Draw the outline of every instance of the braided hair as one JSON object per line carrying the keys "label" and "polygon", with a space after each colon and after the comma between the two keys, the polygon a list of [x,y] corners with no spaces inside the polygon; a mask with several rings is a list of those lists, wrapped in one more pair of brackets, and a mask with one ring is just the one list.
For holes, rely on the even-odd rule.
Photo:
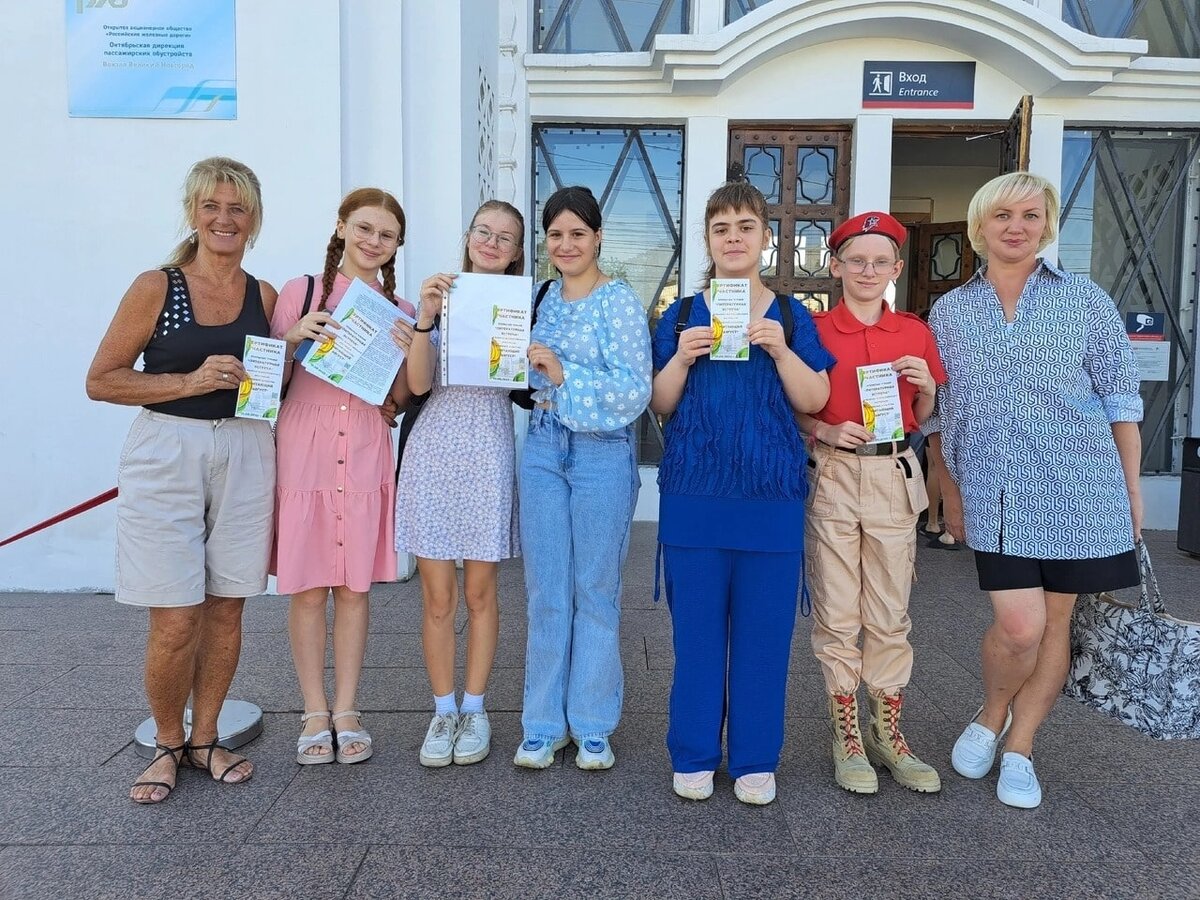
{"label": "braided hair", "polygon": [[[399,224],[399,237],[396,250],[404,244],[406,221],[402,207],[392,194],[377,188],[359,188],[346,195],[338,209],[338,222],[344,225],[354,211],[367,207],[378,207],[392,214]],[[327,245],[325,264],[321,280],[322,290],[318,310],[323,310],[327,299],[332,291],[335,277],[345,251],[345,239],[339,237],[336,226]],[[395,251],[380,268],[383,290],[388,299],[395,303]]]}

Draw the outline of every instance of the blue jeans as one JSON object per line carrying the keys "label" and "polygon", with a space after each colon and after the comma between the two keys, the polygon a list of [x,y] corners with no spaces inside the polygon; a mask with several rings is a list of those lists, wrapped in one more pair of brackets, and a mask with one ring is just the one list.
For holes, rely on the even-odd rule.
{"label": "blue jeans", "polygon": [[621,575],[639,483],[631,427],[600,433],[571,432],[551,411],[532,410],[522,458],[519,479],[520,527],[528,601],[528,630],[522,723],[525,739],[559,740],[568,734],[575,739],[607,738],[619,722],[623,691],[623,675],[619,649]]}

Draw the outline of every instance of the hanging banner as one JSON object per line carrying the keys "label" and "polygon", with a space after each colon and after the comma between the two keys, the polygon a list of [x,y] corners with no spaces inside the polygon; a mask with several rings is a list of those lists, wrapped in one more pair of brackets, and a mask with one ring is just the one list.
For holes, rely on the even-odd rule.
{"label": "hanging banner", "polygon": [[65,0],[69,115],[75,117],[182,118],[227,120],[236,118],[235,0]]}

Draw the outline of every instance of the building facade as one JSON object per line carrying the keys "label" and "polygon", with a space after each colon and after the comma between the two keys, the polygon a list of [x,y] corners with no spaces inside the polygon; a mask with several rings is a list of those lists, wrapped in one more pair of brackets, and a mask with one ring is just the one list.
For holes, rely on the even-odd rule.
{"label": "building facade", "polygon": [[[1200,201],[1200,9],[1175,0],[423,0],[243,1],[237,9],[239,119],[225,123],[68,119],[62,58],[44,49],[63,46],[61,6],[26,3],[4,42],[0,72],[28,87],[15,101],[15,115],[34,126],[21,162],[4,173],[6,193],[30,217],[0,224],[3,245],[22,248],[26,269],[88,285],[82,297],[25,306],[31,333],[52,336],[56,363],[47,369],[45,341],[20,342],[6,364],[35,373],[0,427],[0,463],[22,475],[0,517],[0,538],[111,486],[130,411],[88,403],[82,376],[120,295],[138,270],[156,265],[172,242],[178,215],[177,188],[190,162],[216,152],[243,158],[264,182],[267,215],[262,239],[246,265],[275,284],[318,267],[340,193],[362,184],[379,184],[400,196],[410,222],[400,273],[408,297],[428,272],[454,268],[467,218],[482,199],[496,195],[526,210],[534,274],[547,274],[537,226],[542,203],[558,185],[585,183],[600,197],[605,216],[603,267],[636,287],[652,321],[676,295],[696,289],[706,265],[701,235],[705,197],[731,175],[748,178],[767,195],[775,241],[763,269],[769,283],[819,309],[837,301],[824,241],[842,219],[869,208],[890,209],[910,227],[905,275],[896,286],[897,307],[918,312],[975,270],[963,222],[973,190],[997,173],[1023,165],[1059,185],[1064,200],[1060,239],[1046,254],[1101,283],[1126,314],[1159,313],[1164,327],[1152,380],[1144,380],[1143,468],[1149,527],[1176,527],[1182,437],[1200,433],[1196,369],[1197,225]],[[111,587],[112,507],[99,509],[0,551],[0,589]],[[643,488],[638,517],[655,518],[654,466],[661,449],[660,424],[647,415],[640,424]],[[10,304],[28,295],[10,280]]]}

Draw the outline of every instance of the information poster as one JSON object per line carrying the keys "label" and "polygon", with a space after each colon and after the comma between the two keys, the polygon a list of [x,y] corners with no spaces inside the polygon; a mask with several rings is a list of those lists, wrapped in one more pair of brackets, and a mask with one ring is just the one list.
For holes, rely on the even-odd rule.
{"label": "information poster", "polygon": [[336,335],[318,344],[306,339],[297,349],[295,357],[309,373],[375,405],[381,404],[388,394],[404,358],[404,353],[391,338],[391,329],[397,319],[402,319],[412,325],[416,324],[412,318],[356,277],[333,312],[333,319],[340,327],[332,330]]}
{"label": "information poster", "polygon": [[282,391],[282,379],[285,362],[286,341],[256,336],[246,336],[242,361],[246,374],[239,386],[235,417],[274,420],[278,417]]}
{"label": "information poster", "polygon": [[713,335],[713,339],[709,359],[743,361],[749,360],[750,345],[747,332],[749,325],[751,300],[749,279],[712,279],[710,283],[709,303]]}
{"label": "information poster", "polygon": [[69,116],[78,117],[182,118],[227,120],[236,118],[235,0],[65,0]]}
{"label": "information poster", "polygon": [[464,273],[455,278],[452,289],[444,298],[441,319],[441,360],[443,384],[510,389],[526,387],[528,382],[527,352],[530,341],[532,279],[528,277]]}
{"label": "information poster", "polygon": [[897,373],[889,363],[857,367],[857,373],[864,428],[874,435],[873,443],[902,440],[905,436]]}

